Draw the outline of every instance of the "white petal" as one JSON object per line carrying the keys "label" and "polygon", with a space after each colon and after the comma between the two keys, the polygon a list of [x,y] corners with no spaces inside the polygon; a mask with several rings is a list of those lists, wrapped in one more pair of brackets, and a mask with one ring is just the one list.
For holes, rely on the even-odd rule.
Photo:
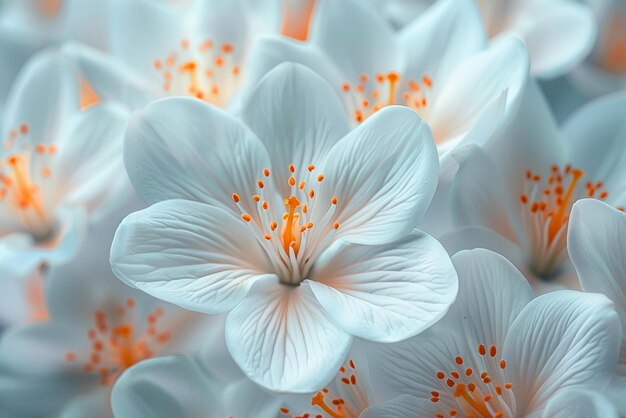
{"label": "white petal", "polygon": [[287,63],[278,66],[263,78],[254,91],[244,109],[242,117],[244,121],[256,134],[266,147],[269,153],[280,190],[284,191],[285,197],[289,189],[287,180],[291,174],[288,168],[290,164],[295,164],[296,170],[295,175],[307,173],[306,169],[310,164],[320,165],[332,147],[349,131],[347,120],[341,102],[331,87],[322,78],[303,66],[291,63]]}
{"label": "white petal", "polygon": [[507,335],[502,356],[508,363],[507,371],[512,383],[519,412],[528,414],[534,411],[539,411],[546,407],[549,400],[560,390],[568,388],[592,389],[601,390],[607,385],[615,369],[621,338],[619,319],[610,301],[602,295],[563,290],[542,295],[530,302],[513,323]]}
{"label": "white petal", "polygon": [[111,249],[111,265],[116,276],[128,284],[156,297],[192,310],[208,313],[219,313],[232,309],[245,297],[253,283],[259,279],[272,277],[272,267],[263,249],[255,240],[250,227],[241,219],[217,207],[191,201],[169,200],[130,215],[119,225]]}
{"label": "white petal", "polygon": [[143,107],[160,92],[152,83],[131,67],[123,62],[107,54],[77,42],[69,41],[64,44],[61,50],[64,55],[70,58],[79,69],[81,74],[99,98],[105,101],[110,100],[123,103],[131,109],[135,109]]}
{"label": "white petal", "polygon": [[258,38],[250,52],[249,64],[246,76],[246,82],[250,85],[256,85],[267,73],[280,64],[286,62],[291,62],[303,65],[318,74],[330,84],[338,94],[340,91],[342,82],[347,80],[341,74],[329,57],[324,54],[320,49],[309,43],[303,43],[281,36],[276,36],[266,35]]}
{"label": "white petal", "polygon": [[626,199],[626,176],[622,175],[626,163],[626,146],[624,146],[624,137],[626,133],[626,121],[624,117],[626,106],[626,92],[621,92],[603,97],[590,103],[574,114],[565,124],[563,128],[563,137],[570,145],[572,164],[585,170],[586,178],[592,181],[602,181],[609,194],[607,201],[619,205],[624,204]]}
{"label": "white petal", "polygon": [[273,391],[304,393],[316,391],[331,380],[345,359],[352,340],[350,336],[335,326],[315,298],[306,282],[297,287],[284,286],[277,281],[269,281],[258,282],[244,302],[231,311],[226,320],[226,341],[234,360],[251,380]]}
{"label": "white petal", "polygon": [[359,75],[363,73],[373,76],[378,73],[385,72],[394,69],[398,61],[398,49],[393,34],[392,28],[378,16],[354,0],[343,1],[320,1],[312,19],[310,33],[310,42],[320,47],[336,64],[349,79],[343,81],[357,81]]}
{"label": "white petal", "polygon": [[208,387],[208,380],[202,373],[197,364],[190,358],[182,356],[172,356],[154,358],[140,363],[126,370],[115,383],[111,396],[111,403],[115,416],[124,417],[164,418],[179,417],[197,417],[204,416],[209,411],[213,411],[219,406],[220,400],[215,392]]}
{"label": "white petal", "polygon": [[25,66],[16,80],[11,90],[3,117],[5,130],[18,129],[23,122],[29,126],[29,141],[37,144],[42,143],[46,144],[55,142],[63,128],[63,124],[69,114],[79,108],[78,78],[70,62],[59,53],[46,51],[39,54]]}
{"label": "white petal", "polygon": [[524,276],[506,259],[500,255],[485,249],[473,249],[459,252],[452,257],[453,264],[459,275],[459,291],[457,299],[446,316],[442,321],[441,328],[449,332],[454,330],[464,336],[472,349],[481,344],[495,344],[501,348],[511,324],[523,309],[534,297],[532,290]]}
{"label": "white petal", "polygon": [[509,198],[506,194],[511,192],[506,189],[502,176],[498,175],[497,168],[485,151],[472,144],[459,163],[459,168],[452,184],[451,191],[451,199],[452,215],[456,224],[460,226],[477,226],[487,228],[512,241],[518,241],[512,218],[519,217],[519,208],[506,205]]}
{"label": "white petal", "polygon": [[128,114],[124,109],[111,103],[107,103],[89,108],[73,116],[70,120],[67,133],[59,144],[57,156],[53,159],[50,167],[52,181],[56,182],[56,187],[67,194],[62,198],[64,203],[71,206],[84,206],[93,221],[100,219],[122,202],[128,196],[130,185],[124,172],[123,163],[121,156],[124,136],[127,124]]}
{"label": "white petal", "polygon": [[263,146],[249,129],[237,120],[223,111],[195,99],[185,98],[173,98],[155,101],[143,111],[136,113],[128,129],[124,152],[124,158],[129,177],[141,197],[148,203],[154,203],[161,200],[179,198],[220,204],[240,215],[232,200],[232,193],[238,193],[242,198],[242,205],[248,212],[252,211],[250,196],[256,193],[257,179],[263,175],[263,169],[269,166],[269,158]]}
{"label": "white petal", "polygon": [[[500,123],[513,114],[528,77],[528,55],[523,43],[514,37],[492,45],[489,49],[463,61],[450,76],[438,97],[433,98],[433,107],[429,121],[435,137],[439,143],[463,138],[474,126],[479,121],[491,120]],[[491,106],[501,100],[502,94],[506,95],[506,106],[503,114],[486,118],[484,114],[485,110],[500,109],[500,106]],[[471,138],[472,142],[483,143],[488,138]],[[479,131],[488,132],[492,130],[482,126]]]}
{"label": "white petal", "polygon": [[555,397],[551,399],[542,415],[544,418],[586,418],[590,417],[599,418],[618,418],[619,415],[615,407],[611,403],[609,399],[600,393],[589,389],[571,389],[559,392]]}
{"label": "white petal", "polygon": [[331,249],[321,257],[311,273],[311,289],[332,320],[348,333],[369,340],[381,342],[395,342],[414,336],[438,321],[445,313],[455,298],[458,285],[457,276],[446,252],[434,238],[422,233],[413,233],[401,240],[384,246],[368,246],[340,243],[338,249]]}
{"label": "white petal", "polygon": [[424,408],[425,404],[418,399],[410,395],[402,395],[378,405],[371,406],[364,410],[359,416],[359,418],[414,418],[417,416],[426,416],[433,415],[440,410],[437,408]]}
{"label": "white petal", "polygon": [[[626,214],[607,205],[603,202],[591,199],[583,199],[575,203],[571,213],[568,232],[568,252],[577,272],[583,290],[587,292],[602,293],[614,302],[622,321],[623,337],[626,338]],[[626,340],[621,344],[625,347],[621,350],[620,363],[626,364]]]}
{"label": "white petal", "polygon": [[318,200],[329,201],[336,196],[338,200],[334,217],[339,224],[337,236],[354,243],[365,244],[379,244],[388,243],[404,236],[418,224],[425,212],[435,191],[438,175],[438,159],[430,131],[426,125],[411,109],[399,106],[389,106],[379,111],[350,133],[332,149],[321,170],[326,178],[320,187]]}
{"label": "white petal", "polygon": [[77,390],[77,396],[73,398],[65,404],[61,412],[59,413],[58,418],[81,418],[88,416],[91,418],[110,418],[112,414],[110,400],[110,395],[108,390],[104,388],[97,388],[92,391],[81,393]]}
{"label": "white petal", "polygon": [[409,77],[417,79],[426,73],[433,79],[433,90],[443,86],[452,72],[463,60],[484,49],[487,44],[486,36],[478,9],[472,0],[446,0],[435,3],[399,33],[399,44],[406,56],[406,62],[402,73]]}
{"label": "white petal", "polygon": [[74,208],[60,207],[55,215],[57,226],[56,234],[47,241],[43,242],[36,242],[30,234],[20,233],[11,233],[3,236],[0,240],[0,274],[12,274],[21,276],[30,272],[42,262],[52,265],[62,264],[70,260],[76,253],[85,236],[88,225],[88,217],[83,208]]}
{"label": "white petal", "polygon": [[561,0],[547,2],[537,1],[519,21],[515,23],[512,29],[522,37],[529,50],[532,66],[531,70],[534,75],[545,78],[553,78],[566,73],[573,68],[585,58],[592,49],[596,36],[596,29],[594,19],[588,6],[576,2]]}
{"label": "white petal", "polygon": [[184,30],[185,26],[188,22],[186,11],[190,8],[185,4],[177,4],[159,3],[142,0],[111,0],[109,7],[110,13],[109,19],[110,49],[111,53],[156,83],[159,79],[160,74],[154,69],[153,64],[156,59],[166,59],[169,54],[178,50],[182,39],[187,35]]}

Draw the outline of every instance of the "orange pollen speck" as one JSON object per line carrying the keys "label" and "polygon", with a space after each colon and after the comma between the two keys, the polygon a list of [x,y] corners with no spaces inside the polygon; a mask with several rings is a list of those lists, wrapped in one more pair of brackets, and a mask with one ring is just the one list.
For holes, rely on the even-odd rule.
{"label": "orange pollen speck", "polygon": [[[124,305],[119,306],[110,313],[100,310],[95,311],[93,327],[87,331],[87,337],[91,343],[91,352],[86,355],[83,365],[83,370],[88,373],[97,373],[100,377],[100,384],[104,386],[111,385],[123,371],[140,361],[153,357],[159,347],[171,341],[171,333],[159,330],[159,322],[164,313],[163,309],[159,308],[152,311],[145,319],[146,326],[144,331],[139,333],[134,323],[136,316],[134,298],[129,298]],[[69,352],[64,356],[67,362],[73,363],[79,360],[77,352]]]}
{"label": "orange pollen speck", "polygon": [[426,73],[418,80],[410,79],[403,85],[401,75],[395,71],[391,71],[385,74],[377,74],[372,78],[363,73],[354,86],[345,81],[341,86],[342,92],[350,96],[354,121],[360,123],[385,106],[393,105],[398,103],[398,97],[402,98],[403,104],[419,112],[426,108],[429,102],[428,95],[433,83],[431,78]]}

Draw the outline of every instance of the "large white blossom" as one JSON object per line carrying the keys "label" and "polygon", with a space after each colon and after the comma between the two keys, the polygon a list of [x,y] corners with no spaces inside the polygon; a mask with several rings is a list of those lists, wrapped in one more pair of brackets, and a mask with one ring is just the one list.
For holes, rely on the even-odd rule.
{"label": "large white blossom", "polygon": [[444,250],[431,236],[412,231],[427,207],[436,185],[438,164],[435,147],[428,128],[411,109],[390,106],[350,133],[338,98],[323,80],[306,68],[288,63],[276,68],[260,83],[243,110],[243,123],[195,99],[168,99],[156,102],[135,117],[129,130],[125,152],[127,171],[137,190],[152,207],[128,216],[119,227],[110,253],[113,270],[120,279],[148,293],[193,310],[209,313],[230,312],[226,321],[226,339],[233,358],[251,379],[271,389],[301,392],[314,390],[337,371],[349,348],[353,336],[389,343],[413,336],[440,319],[456,294],[456,275]]}

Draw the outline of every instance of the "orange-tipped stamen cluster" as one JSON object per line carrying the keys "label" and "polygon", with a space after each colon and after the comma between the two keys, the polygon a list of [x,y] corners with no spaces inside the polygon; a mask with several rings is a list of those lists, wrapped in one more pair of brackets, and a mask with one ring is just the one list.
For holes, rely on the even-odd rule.
{"label": "orange-tipped stamen cluster", "polygon": [[610,195],[603,187],[603,182],[584,181],[585,172],[568,164],[561,168],[555,164],[551,166],[549,173],[546,177],[526,169],[525,176],[525,191],[520,196],[522,223],[527,234],[530,263],[537,274],[549,276],[564,263],[567,257],[566,250],[566,236],[570,212],[575,201],[581,198],[588,197],[603,200]]}
{"label": "orange-tipped stamen cluster", "polygon": [[[86,358],[79,360],[75,352],[66,352],[66,358],[68,362],[84,361],[83,366],[84,372],[99,375],[101,386],[112,385],[123,371],[140,361],[153,357],[156,353],[159,347],[169,342],[171,338],[170,332],[159,330],[159,322],[164,314],[163,308],[156,308],[144,318],[138,318],[135,309],[136,302],[134,298],[128,298],[123,306],[119,306],[110,313],[98,309],[94,313],[94,326],[87,331],[87,337],[91,345],[90,353]],[[137,329],[137,324],[140,320],[144,325],[141,331]]]}
{"label": "orange-tipped stamen cluster", "polygon": [[598,52],[596,55],[596,61],[600,67],[609,72],[618,75],[622,75],[626,74],[626,15],[618,12],[612,15],[608,24],[604,30],[599,42]]}
{"label": "orange-tipped stamen cluster", "polygon": [[447,372],[440,370],[435,375],[441,387],[431,391],[431,403],[440,404],[447,409],[435,415],[439,418],[458,416],[492,418],[501,418],[507,416],[514,416],[515,408],[515,399],[512,391],[513,385],[505,379],[506,361],[498,358],[498,348],[494,345],[479,344],[476,349],[478,355],[473,363],[482,365],[482,369],[476,369],[467,364],[464,358],[460,356],[455,357],[451,371]]}
{"label": "orange-tipped stamen cluster", "polygon": [[47,238],[52,227],[49,223],[49,215],[46,210],[41,188],[53,174],[49,166],[50,158],[54,157],[57,151],[56,145],[37,144],[33,147],[28,141],[29,129],[28,124],[23,124],[17,129],[10,130],[4,144],[6,156],[0,160],[0,204],[7,205],[18,221],[37,239]]}
{"label": "orange-tipped stamen cluster", "polygon": [[[289,284],[299,284],[304,278],[315,258],[325,247],[340,225],[333,218],[338,199],[335,195],[327,201],[322,201],[317,195],[319,186],[325,181],[325,175],[315,173],[315,165],[309,165],[299,178],[294,164],[289,164],[288,169],[288,177],[285,185],[274,184],[270,170],[264,168],[262,177],[256,180],[256,193],[244,200],[238,193],[232,193],[232,200],[241,212],[241,219],[250,225],[255,237],[268,253],[282,281]],[[285,198],[278,190],[287,190],[289,194]],[[278,201],[283,203],[282,208],[277,205]]]}
{"label": "orange-tipped stamen cluster", "polygon": [[[345,365],[341,367],[335,380],[335,384],[341,387],[346,396],[334,396],[331,389],[327,387],[315,394],[311,399],[311,405],[324,414],[316,414],[315,418],[326,416],[332,418],[357,418],[361,412],[371,404],[366,390],[359,385],[360,380],[357,376],[357,369],[355,361],[350,359]],[[312,415],[306,413],[298,415],[292,415],[293,418],[312,418]],[[289,409],[285,407],[280,407],[279,412],[284,415],[290,415]]]}
{"label": "orange-tipped stamen cluster", "polygon": [[428,94],[432,86],[432,80],[426,73],[419,80],[409,79],[403,86],[401,75],[394,71],[384,74],[376,74],[374,78],[362,73],[359,78],[359,82],[353,85],[347,82],[343,83],[341,87],[343,92],[349,95],[353,111],[354,122],[360,123],[384,107],[395,104],[403,104],[421,113],[429,106]]}
{"label": "orange-tipped stamen cluster", "polygon": [[239,88],[241,81],[241,67],[235,62],[234,53],[234,46],[228,42],[215,46],[212,40],[206,40],[193,48],[189,40],[183,39],[180,43],[180,51],[171,53],[165,60],[158,59],[153,62],[154,69],[162,74],[164,92],[169,95],[188,95],[221,107],[225,107],[229,99]]}

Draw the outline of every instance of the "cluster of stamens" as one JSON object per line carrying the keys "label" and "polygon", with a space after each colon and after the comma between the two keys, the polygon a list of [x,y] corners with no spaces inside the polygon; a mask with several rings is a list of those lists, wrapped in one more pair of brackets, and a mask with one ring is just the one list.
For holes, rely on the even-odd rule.
{"label": "cluster of stamens", "polygon": [[[366,74],[361,74],[358,83],[354,85],[346,82],[341,85],[343,92],[350,95],[353,111],[353,117],[356,122],[360,123],[384,107],[390,105],[403,104],[421,113],[429,106],[428,92],[432,87],[432,79],[425,73],[419,80],[409,79],[403,87],[400,74],[394,71],[384,74],[377,74],[372,78]],[[398,96],[402,98],[402,102],[398,102]]]}
{"label": "cluster of stamens", "polygon": [[[272,188],[271,174],[268,168],[263,169],[263,178],[257,180],[257,193],[250,197],[256,210],[251,214],[245,211],[239,194],[233,192],[232,199],[241,212],[241,219],[249,224],[255,237],[268,253],[283,283],[298,284],[304,279],[314,259],[324,248],[340,225],[333,218],[338,199],[334,196],[327,202],[321,202],[316,196],[316,186],[322,183],[325,178],[323,174],[314,175],[315,165],[309,165],[306,170],[305,178],[301,180],[296,178],[296,167],[291,163],[288,168],[290,175],[286,183],[290,192],[289,196],[281,199],[286,210],[272,206],[272,202],[278,202]],[[323,215],[316,209],[325,204],[329,206]],[[279,257],[271,257],[275,253]]]}
{"label": "cluster of stamens", "polygon": [[529,170],[525,174],[526,190],[519,196],[522,207],[521,219],[527,234],[529,250],[529,259],[533,269],[542,276],[549,276],[564,263],[567,257],[566,250],[566,237],[570,211],[576,200],[583,197],[588,197],[603,200],[608,197],[608,192],[603,189],[603,183],[587,181],[583,183],[584,171],[567,165],[562,169],[554,164],[550,170],[550,174],[545,178],[540,175]]}
{"label": "cluster of stamens", "polygon": [[[84,372],[99,375],[101,385],[105,386],[113,383],[123,371],[140,361],[153,357],[158,347],[169,342],[171,338],[170,332],[159,330],[159,321],[164,314],[163,308],[157,308],[145,317],[146,327],[140,334],[134,325],[137,320],[135,310],[136,300],[130,297],[123,306],[119,306],[107,315],[106,311],[100,310],[94,311],[94,326],[87,331],[87,337],[91,345],[90,354],[84,359],[83,368]],[[72,363],[78,361],[76,352],[67,352],[65,360]]]}
{"label": "cluster of stamens", "polygon": [[188,95],[220,107],[225,107],[232,94],[238,89],[241,82],[240,66],[234,62],[234,45],[226,43],[215,45],[212,40],[206,40],[196,47],[192,47],[189,40],[183,39],[180,43],[181,51],[170,53],[168,57],[163,60],[159,59],[155,60],[153,64],[154,68],[162,74],[164,92],[169,95]]}
{"label": "cluster of stamens", "polygon": [[[325,416],[332,418],[357,418],[361,412],[369,406],[369,401],[367,393],[358,383],[356,365],[354,360],[350,359],[346,364],[340,368],[339,373],[335,380],[337,384],[342,386],[344,391],[349,397],[336,396],[332,394],[331,390],[327,387],[315,394],[311,399],[311,405],[317,409],[325,414],[317,414],[313,416],[308,413],[297,415],[291,415],[295,418],[322,418]],[[278,411],[284,415],[290,414],[289,408],[283,407]]]}
{"label": "cluster of stamens", "polygon": [[[29,128],[27,124],[22,124],[18,129],[10,130],[4,142],[4,151],[7,155],[0,160],[0,202],[6,204],[14,215],[35,238],[40,239],[47,237],[50,231],[49,216],[45,209],[43,200],[41,187],[44,181],[53,175],[48,165],[48,160],[56,154],[57,150],[56,145],[37,144],[34,148],[28,143]],[[33,167],[42,167],[37,172]]]}
{"label": "cluster of stamens", "polygon": [[599,50],[596,59],[597,64],[607,71],[618,75],[622,75],[626,73],[626,15],[618,12],[612,15],[608,24],[600,40]]}
{"label": "cluster of stamens", "polygon": [[[465,360],[460,355],[454,358],[455,369],[449,372],[437,371],[436,377],[440,384],[441,389],[430,392],[432,403],[441,404],[446,409],[440,413],[436,414],[436,418],[443,418],[447,416],[456,417],[463,413],[465,417],[484,418],[501,418],[514,416],[515,410],[515,400],[512,390],[512,384],[505,379],[506,361],[497,358],[497,348],[494,344],[488,348],[483,344],[478,344],[477,351],[479,356],[478,361],[484,365],[484,370],[478,370],[467,366]],[[442,397],[442,392],[451,396]]]}

